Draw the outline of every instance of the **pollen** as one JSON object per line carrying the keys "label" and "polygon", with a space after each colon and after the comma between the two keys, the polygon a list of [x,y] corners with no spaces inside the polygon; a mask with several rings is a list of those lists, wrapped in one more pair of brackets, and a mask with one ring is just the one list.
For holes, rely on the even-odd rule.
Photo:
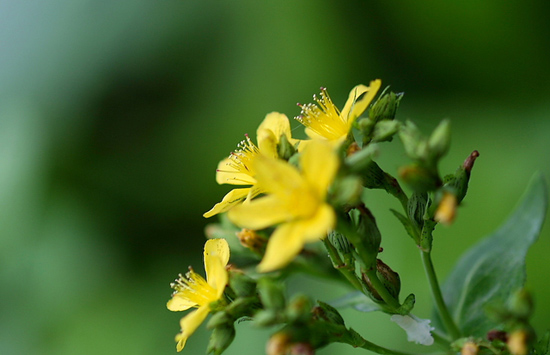
{"label": "pollen", "polygon": [[303,105],[298,105],[301,109],[301,114],[294,118],[317,134],[330,140],[337,139],[348,134],[349,128],[347,122],[341,117],[339,109],[334,104],[327,92],[326,88],[321,88],[320,96],[314,95],[312,99],[316,102]]}

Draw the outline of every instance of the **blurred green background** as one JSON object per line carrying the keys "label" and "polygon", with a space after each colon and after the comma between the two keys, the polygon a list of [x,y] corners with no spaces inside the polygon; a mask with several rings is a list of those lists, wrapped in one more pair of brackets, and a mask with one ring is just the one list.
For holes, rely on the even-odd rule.
{"label": "blurred green background", "polygon": [[[442,118],[452,118],[454,143],[441,171],[452,172],[474,148],[482,154],[475,166],[468,196],[453,227],[437,229],[434,260],[442,280],[463,251],[504,222],[535,170],[550,176],[550,116],[549,23],[550,3],[543,1],[465,1],[458,3],[419,1],[387,2],[349,1],[76,1],[72,2],[3,0],[0,5],[0,354],[173,354],[180,315],[166,310],[172,279],[191,264],[200,271],[206,221],[201,216],[230,189],[214,182],[216,163],[234,149],[245,133],[253,134],[266,113],[279,110],[291,117],[300,114],[295,102],[308,102],[321,85],[327,87],[334,101],[341,107],[353,85],[380,78],[395,91],[406,92],[397,119],[412,119],[428,134]],[[416,248],[387,209],[395,204],[385,193],[373,192],[367,196],[383,233],[383,260],[402,275],[402,294],[417,294],[416,315],[429,318],[431,301]],[[548,225],[528,257],[528,286],[535,294],[538,310],[533,323],[539,332],[550,327],[550,288],[547,282],[550,233]],[[367,315],[344,309],[347,322],[368,339],[392,348],[420,349],[407,343],[405,334],[383,314]],[[242,322],[237,327],[237,337],[226,354],[262,354],[269,333]],[[289,293],[301,291],[314,295],[321,290],[325,302],[346,292],[321,280],[300,277],[290,280]],[[383,147],[379,163],[392,174],[406,160],[399,140]],[[203,327],[189,340],[185,354],[204,354],[209,334]],[[337,344],[318,352],[322,354],[358,354],[362,351]]]}

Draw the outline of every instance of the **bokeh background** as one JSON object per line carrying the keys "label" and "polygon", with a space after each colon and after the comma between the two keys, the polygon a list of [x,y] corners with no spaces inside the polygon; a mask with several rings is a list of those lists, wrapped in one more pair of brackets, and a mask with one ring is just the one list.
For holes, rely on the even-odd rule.
{"label": "bokeh background", "polygon": [[[291,117],[300,114],[295,102],[309,102],[320,86],[328,87],[334,101],[342,106],[352,86],[380,78],[395,91],[406,92],[397,119],[412,119],[428,134],[443,117],[453,120],[453,147],[441,166],[444,173],[452,172],[474,148],[482,153],[474,169],[469,194],[453,227],[437,229],[434,260],[442,281],[461,254],[483,236],[497,228],[511,212],[533,173],[539,171],[550,177],[550,72],[549,68],[550,6],[546,1],[425,2],[313,1],[18,1],[0,0],[0,354],[173,354],[180,315],[166,310],[170,281],[191,264],[200,269],[206,223],[202,216],[229,188],[215,184],[214,171],[218,161],[232,151],[245,133],[253,134],[266,113],[279,110]],[[416,315],[429,318],[431,304],[417,251],[387,208],[396,205],[385,193],[373,192],[367,196],[384,235],[384,261],[401,274],[403,294],[417,294]],[[550,235],[548,225],[528,257],[528,286],[535,296],[538,310],[533,322],[539,333],[550,327],[550,288],[546,279],[549,270]],[[342,310],[350,326],[380,345],[416,351],[404,334],[387,316]],[[262,354],[269,333],[245,322],[237,325],[238,335],[226,354]],[[289,293],[304,292],[328,301],[347,292],[317,279],[297,277],[289,281]],[[383,147],[379,162],[392,174],[406,161],[399,139]],[[186,354],[204,354],[209,335],[203,326],[188,343]],[[324,349],[319,354],[358,354],[362,351],[338,344]]]}

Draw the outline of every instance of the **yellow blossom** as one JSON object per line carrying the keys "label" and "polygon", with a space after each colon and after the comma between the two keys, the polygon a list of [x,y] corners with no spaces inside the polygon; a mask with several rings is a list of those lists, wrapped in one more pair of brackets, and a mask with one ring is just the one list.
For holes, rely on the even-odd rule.
{"label": "yellow blossom", "polygon": [[283,114],[272,112],[266,116],[264,120],[257,130],[258,147],[257,147],[246,134],[246,139],[240,142],[237,149],[230,156],[219,163],[216,172],[216,180],[218,184],[228,184],[240,186],[250,185],[250,187],[236,188],[225,195],[221,202],[217,203],[212,209],[202,215],[207,218],[227,211],[236,205],[246,200],[249,200],[263,192],[256,187],[255,170],[250,162],[259,154],[261,154],[272,157],[277,157],[277,146],[280,140],[281,135],[285,135],[291,144],[295,144],[297,140],[291,138],[290,125],[287,117]]}
{"label": "yellow blossom", "polygon": [[323,139],[327,140],[335,145],[340,145],[347,137],[356,118],[360,116],[367,108],[377,93],[381,85],[381,80],[378,79],[371,82],[368,87],[361,84],[353,88],[350,93],[346,103],[341,112],[334,104],[330,98],[326,89],[321,87],[320,98],[314,95],[314,99],[317,104],[313,103],[301,105],[301,115],[295,118],[306,127],[306,134],[313,139]]}
{"label": "yellow blossom", "polygon": [[256,173],[257,185],[264,191],[266,195],[248,203],[237,206],[228,212],[229,219],[239,226],[256,230],[279,224],[269,239],[265,255],[258,267],[259,272],[268,272],[284,267],[300,252],[305,243],[315,241],[325,237],[328,231],[334,227],[335,221],[335,214],[333,209],[325,200],[328,188],[332,182],[338,168],[339,160],[331,145],[322,141],[312,140],[303,151],[300,157],[301,171],[284,161],[262,156],[258,156],[252,163]]}
{"label": "yellow blossom", "polygon": [[440,203],[436,211],[434,218],[437,222],[440,222],[445,225],[450,225],[454,220],[456,216],[457,203],[457,199],[455,195],[451,193],[446,191],[444,193]]}
{"label": "yellow blossom", "polygon": [[204,263],[206,274],[206,280],[201,276],[193,271],[191,266],[185,276],[180,274],[178,279],[170,285],[175,290],[167,304],[167,308],[172,311],[183,311],[194,307],[196,310],[189,313],[181,319],[180,324],[181,328],[181,332],[176,335],[177,349],[178,352],[183,349],[188,338],[200,325],[205,319],[210,311],[210,304],[222,299],[223,293],[228,280],[228,274],[225,268],[229,260],[230,251],[226,239],[212,239],[207,241],[204,247]]}

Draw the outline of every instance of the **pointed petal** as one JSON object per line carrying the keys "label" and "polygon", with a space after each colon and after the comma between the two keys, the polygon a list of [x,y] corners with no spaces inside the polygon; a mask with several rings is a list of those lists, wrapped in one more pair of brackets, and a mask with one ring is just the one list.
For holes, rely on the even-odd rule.
{"label": "pointed petal", "polygon": [[322,141],[313,140],[306,145],[308,146],[304,149],[300,158],[300,162],[302,167],[302,172],[306,180],[315,190],[318,196],[323,200],[326,195],[327,191],[335,176],[339,165],[339,160],[332,145],[326,142]]}
{"label": "pointed petal", "polygon": [[202,306],[195,311],[191,312],[184,317],[180,320],[181,332],[176,337],[176,341],[178,342],[177,347],[178,352],[182,350],[189,336],[193,334],[200,325],[206,318],[210,310],[209,305],[204,305],[206,306]]}
{"label": "pointed petal", "polygon": [[[366,109],[370,103],[376,95],[381,86],[381,80],[377,79],[370,82],[369,87],[361,84],[352,89],[350,93],[347,101],[341,113],[341,117],[351,126],[355,119],[361,115]],[[362,94],[363,96],[358,100],[358,99]]]}
{"label": "pointed petal", "polygon": [[171,311],[184,311],[193,307],[197,306],[197,303],[192,301],[178,293],[177,293],[173,295],[173,296],[167,303],[167,308]]}
{"label": "pointed petal", "polygon": [[335,213],[329,205],[324,204],[312,218],[283,224],[276,229],[269,240],[265,255],[258,267],[258,272],[270,272],[281,268],[287,265],[299,254],[305,243],[310,242],[314,242],[326,237],[328,231],[334,227],[335,221]]}
{"label": "pointed petal", "polygon": [[230,255],[230,250],[227,241],[224,239],[211,239],[206,242],[204,249],[204,261],[208,284],[214,288],[217,292],[217,298],[219,298],[223,292],[228,281],[228,274],[225,267],[228,263]]}
{"label": "pointed petal", "polygon": [[282,204],[277,196],[273,195],[268,195],[246,203],[241,204],[231,209],[228,213],[229,219],[238,226],[256,230],[262,229],[290,219],[293,217],[286,207]]}
{"label": "pointed petal", "polygon": [[236,205],[244,201],[250,192],[251,188],[241,188],[239,189],[234,189],[225,195],[221,202],[217,203],[212,209],[203,214],[203,217],[208,218],[220,213],[226,212]]}
{"label": "pointed petal", "polygon": [[216,172],[216,182],[219,184],[244,185],[252,185],[256,182],[254,178],[248,174],[240,172],[235,167],[231,166],[231,159],[227,158],[219,162]]}

